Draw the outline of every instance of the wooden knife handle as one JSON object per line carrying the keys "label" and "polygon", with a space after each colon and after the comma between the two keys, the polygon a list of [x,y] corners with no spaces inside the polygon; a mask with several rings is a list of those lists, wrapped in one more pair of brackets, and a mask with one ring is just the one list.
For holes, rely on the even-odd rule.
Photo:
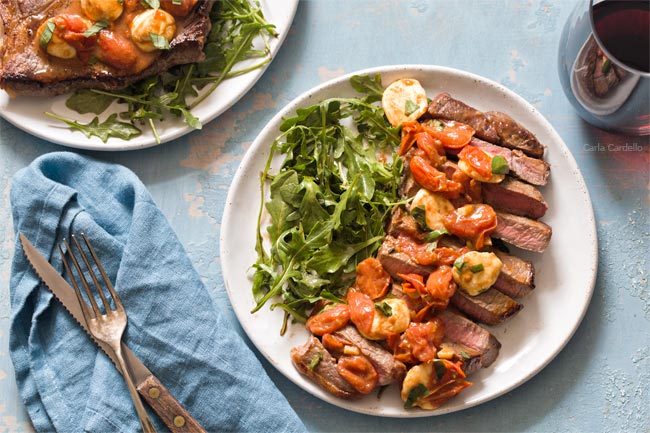
{"label": "wooden knife handle", "polygon": [[155,411],[167,426],[173,433],[207,433],[200,425],[173,396],[155,376],[151,375],[137,387],[138,392]]}

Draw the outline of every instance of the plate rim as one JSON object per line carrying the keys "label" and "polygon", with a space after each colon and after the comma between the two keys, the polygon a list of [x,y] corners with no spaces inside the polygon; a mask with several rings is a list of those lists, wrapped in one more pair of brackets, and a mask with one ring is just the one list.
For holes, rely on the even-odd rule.
{"label": "plate rim", "polygon": [[[28,134],[55,144],[74,149],[115,152],[138,150],[158,146],[199,130],[192,128],[179,119],[173,118],[166,119],[170,128],[159,135],[160,143],[156,142],[154,135],[145,139],[134,138],[133,141],[111,137],[104,143],[97,137],[87,137],[79,132],[69,130],[63,123],[50,126],[56,129],[60,128],[67,134],[60,134],[48,133],[50,127],[40,129],[21,123],[22,115],[0,110],[0,116],[9,123]],[[277,55],[290,31],[298,6],[299,0],[283,0],[279,2],[271,0],[261,0],[260,4],[265,11],[265,15],[277,8],[276,12],[286,16],[286,27],[279,30],[276,38],[272,40],[270,56],[270,61],[260,68],[236,78],[248,77],[238,93],[232,95],[227,103],[218,109],[198,116],[204,126],[226,112],[231,108],[250,91],[264,74]],[[4,90],[0,89],[0,97],[6,98],[8,105],[12,98]],[[48,119],[44,113],[38,112],[39,117],[43,123]],[[69,97],[70,92],[56,97]],[[209,98],[197,106],[205,105]],[[48,97],[28,97],[33,98],[50,98]]]}
{"label": "plate rim", "polygon": [[313,97],[329,87],[340,85],[356,75],[386,74],[400,72],[417,71],[427,73],[445,73],[471,80],[479,84],[491,86],[529,109],[552,139],[553,144],[559,144],[560,148],[553,150],[561,153],[569,167],[587,211],[589,220],[584,222],[586,234],[589,239],[590,250],[585,252],[591,257],[589,264],[589,277],[585,284],[586,291],[579,311],[575,316],[570,330],[544,361],[531,370],[519,381],[502,388],[497,392],[459,408],[444,406],[433,411],[406,412],[402,414],[388,414],[365,410],[345,405],[346,401],[329,395],[325,398],[320,395],[315,395],[302,383],[297,382],[282,371],[259,346],[256,340],[251,337],[247,323],[240,316],[241,312],[233,304],[230,269],[222,265],[222,274],[229,301],[240,325],[256,348],[266,360],[272,363],[274,368],[288,380],[316,398],[344,409],[374,416],[393,418],[414,418],[436,416],[468,409],[498,398],[529,381],[553,361],[572,339],[583,320],[591,302],[596,284],[598,264],[598,240],[595,215],[590,195],[583,176],[573,155],[564,141],[544,115],[521,96],[499,83],[474,73],[446,66],[419,64],[397,64],[371,67],[347,73],[319,84],[303,92],[289,102],[265,124],[245,154],[235,172],[227,196],[221,221],[220,232],[220,259],[223,265],[224,256],[228,253],[226,242],[228,237],[227,229],[230,224],[233,199],[239,185],[238,180],[244,168],[249,166],[264,143],[270,129],[275,129],[286,115],[307,104]]}

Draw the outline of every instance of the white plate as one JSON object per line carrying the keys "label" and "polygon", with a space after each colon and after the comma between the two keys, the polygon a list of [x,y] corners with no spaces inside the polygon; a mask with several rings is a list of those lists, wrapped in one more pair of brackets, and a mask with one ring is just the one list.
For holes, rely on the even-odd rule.
{"label": "white plate", "polygon": [[[111,138],[105,143],[96,137],[88,138],[80,132],[70,131],[64,123],[49,117],[43,113],[47,111],[85,123],[93,120],[94,114],[82,115],[66,108],[65,102],[69,95],[63,95],[51,98],[37,97],[18,97],[11,100],[6,92],[0,90],[0,115],[16,126],[35,136],[69,147],[84,149],[116,151],[140,149],[156,145],[156,141],[150,129],[145,126],[140,128],[143,132],[140,136],[127,140]],[[226,111],[248,92],[262,75],[268,66],[263,67],[225,81],[199,105],[193,109],[192,113],[199,118],[204,125]],[[272,58],[274,58],[288,33],[298,5],[298,0],[261,0],[260,4],[267,21],[275,25],[279,36],[268,39]],[[192,131],[181,119],[171,118],[158,125],[158,132],[161,143],[175,139]],[[100,118],[108,117],[110,113],[106,112]],[[256,44],[263,44],[260,39]],[[240,63],[242,67],[247,63]]]}
{"label": "white plate", "polygon": [[536,268],[536,290],[523,302],[525,309],[502,325],[491,329],[503,346],[495,364],[470,376],[474,385],[436,411],[404,410],[396,386],[388,387],[379,401],[374,393],[358,401],[351,402],[335,398],[301,375],[292,365],[289,354],[290,349],[307,341],[307,332],[303,325],[291,325],[283,338],[279,334],[283,314],[280,308],[270,311],[267,305],[254,315],[249,312],[255,305],[251,291],[250,266],[256,261],[255,244],[255,230],[259,204],[259,173],[263,170],[272,142],[279,132],[278,128],[284,117],[292,116],[297,108],[310,106],[327,97],[356,95],[349,84],[350,74],[333,80],[303,94],[278,113],[262,131],[246,154],[231,185],[223,217],[221,236],[221,260],[227,291],[236,314],[246,333],[264,356],[284,375],[306,391],[330,403],[353,411],[380,416],[403,417],[418,417],[442,414],[472,407],[506,393],[531,378],[552,360],[570,339],[581,321],[591,299],[597,271],[597,239],[593,210],[585,183],[573,157],[564,142],[540,113],[522,98],[500,85],[477,75],[442,67],[409,65],[373,68],[354,74],[382,74],[384,86],[398,78],[418,78],[430,97],[444,91],[479,109],[507,112],[532,131],[547,146],[546,159],[552,166],[550,183],[541,190],[550,208],[543,220],[553,227],[553,236],[549,247],[543,255],[517,252],[520,257],[533,260]]}

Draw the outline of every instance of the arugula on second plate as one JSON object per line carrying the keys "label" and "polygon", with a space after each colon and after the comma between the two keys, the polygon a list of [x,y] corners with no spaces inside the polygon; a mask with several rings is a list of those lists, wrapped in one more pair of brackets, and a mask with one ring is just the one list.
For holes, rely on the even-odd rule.
{"label": "arugula on second plate", "polygon": [[[160,142],[155,122],[164,120],[169,114],[182,118],[186,124],[195,129],[201,129],[202,124],[191,110],[208,96],[226,79],[241,75],[264,66],[271,61],[268,38],[276,36],[275,26],[267,22],[258,3],[253,0],[223,0],[215,3],[210,15],[212,26],[204,47],[205,58],[202,62],[176,66],[160,75],[144,79],[121,91],[110,92],[95,89],[78,91],[65,102],[67,107],[81,114],[93,113],[100,116],[114,101],[120,102],[119,122],[112,115],[102,122],[96,117],[86,124],[51,113],[46,114],[64,122],[73,129],[80,131],[88,137],[97,136],[105,143],[110,136],[127,140],[142,133],[139,125],[148,124],[156,141]],[[255,49],[255,42],[260,37],[264,42],[264,49]],[[156,8],[159,1],[148,0],[147,4]]]}
{"label": "arugula on second plate", "polygon": [[[380,76],[352,76],[351,84],[355,90],[366,96],[355,98],[330,98],[307,108],[298,109],[295,116],[284,120],[280,128],[281,134],[272,144],[269,158],[261,177],[262,204],[258,221],[256,249],[258,254],[253,281],[253,293],[257,304],[253,311],[257,311],[271,298],[280,295],[282,300],[271,305],[286,310],[283,331],[290,316],[303,322],[309,310],[321,299],[341,300],[352,282],[357,263],[374,254],[384,238],[384,221],[399,199],[399,182],[403,164],[393,153],[400,141],[399,129],[391,127],[378,103],[383,93]],[[266,228],[271,248],[265,249],[262,222],[264,207],[272,219]],[[277,153],[285,156],[279,172],[272,173],[271,165]],[[264,189],[270,180],[270,198],[266,201]]]}

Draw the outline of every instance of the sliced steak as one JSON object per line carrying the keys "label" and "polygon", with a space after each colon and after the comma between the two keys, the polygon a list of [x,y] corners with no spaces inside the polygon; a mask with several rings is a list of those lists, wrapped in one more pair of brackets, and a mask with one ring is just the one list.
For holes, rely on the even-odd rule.
{"label": "sliced steak", "polygon": [[395,359],[391,353],[378,344],[370,341],[361,335],[355,326],[349,325],[344,328],[334,333],[334,336],[341,338],[349,342],[360,350],[362,355],[368,358],[374,367],[378,374],[378,385],[382,386],[394,383],[401,383],[406,373],[406,366],[401,362]]}
{"label": "sliced steak", "polygon": [[346,380],[341,377],[336,368],[337,362],[316,337],[312,336],[304,345],[293,348],[290,353],[291,358],[294,365],[301,373],[309,377],[317,383],[328,392],[340,398],[349,399],[357,398],[361,395]]}
{"label": "sliced steak", "polygon": [[463,371],[468,375],[480,369],[481,367],[481,354],[480,352],[461,343],[457,343],[446,339],[440,344],[440,351],[448,351],[453,352],[455,357],[463,362]]}
{"label": "sliced steak", "polygon": [[448,310],[444,310],[439,313],[437,317],[441,319],[445,327],[445,337],[451,342],[464,345],[480,353],[480,365],[484,368],[490,366],[496,359],[502,344],[487,330],[479,325],[455,312]]}
{"label": "sliced steak", "polygon": [[490,142],[499,143],[499,137],[498,133],[489,120],[482,112],[460,101],[453,98],[447,93],[435,95],[428,107],[428,113],[435,118],[442,118],[461,122],[469,125],[476,131],[476,135],[481,138]]}
{"label": "sliced steak", "polygon": [[491,236],[502,240],[517,247],[527,250],[541,253],[545,251],[550,241],[552,233],[552,228],[543,222],[524,217],[497,211],[497,226]]}
{"label": "sliced steak", "polygon": [[534,134],[520,124],[507,114],[495,111],[484,113],[487,119],[497,132],[499,139],[497,143],[512,149],[517,149],[534,158],[542,158],[544,154],[544,147],[537,139]]}
{"label": "sliced steak", "polygon": [[483,198],[484,202],[490,205],[494,208],[500,210],[513,214],[536,219],[543,217],[546,212],[548,207],[540,191],[532,185],[522,182],[510,177],[506,177],[501,183],[486,183],[482,185]]}
{"label": "sliced steak", "polygon": [[472,145],[492,155],[499,155],[504,157],[508,163],[511,175],[531,184],[539,186],[543,186],[547,184],[550,173],[550,165],[545,161],[541,159],[529,157],[519,150],[513,150],[484,141],[474,137],[471,141]]}
{"label": "sliced steak", "polygon": [[535,272],[533,263],[505,253],[497,250],[493,251],[499,258],[503,264],[501,271],[493,287],[506,295],[516,298],[520,298],[525,297],[531,293],[534,288],[534,278]]}
{"label": "sliced steak", "polygon": [[448,93],[442,93],[434,97],[428,107],[428,113],[435,118],[443,118],[469,124],[476,132],[476,136],[486,141],[513,149],[517,149],[535,158],[541,158],[544,153],[544,147],[533,134],[505,113],[492,111],[484,113],[460,101],[453,98]]}
{"label": "sliced steak", "polygon": [[524,307],[521,304],[504,294],[493,288],[491,288],[475,296],[471,296],[460,290],[456,290],[451,299],[451,303],[459,310],[475,321],[489,325],[497,325],[518,312]]}
{"label": "sliced steak", "polygon": [[[177,33],[169,43],[170,49],[166,50],[155,59],[151,65],[138,72],[117,69],[100,62],[83,62],[78,59],[58,59],[42,54],[38,43],[33,40],[42,22],[70,8],[71,2],[67,0],[33,0],[25,2],[3,0],[3,6],[0,10],[0,18],[5,24],[4,35],[0,33],[0,87],[12,95],[51,96],[88,88],[108,90],[116,90],[124,88],[140,79],[157,75],[176,65],[197,62],[204,58],[203,46],[211,27],[209,13],[216,1],[212,0],[199,2],[187,17],[176,17]],[[149,54],[139,52],[141,58]]]}
{"label": "sliced steak", "polygon": [[413,258],[406,254],[398,251],[397,241],[393,236],[387,235],[378,251],[377,258],[381,263],[385,270],[394,278],[398,278],[398,274],[416,274],[424,276],[428,276],[432,272],[434,268],[430,266],[423,266],[416,262]]}
{"label": "sliced steak", "polygon": [[386,233],[395,238],[401,234],[405,234],[415,239],[422,240],[425,234],[420,229],[419,225],[413,216],[402,206],[396,206],[391,213],[391,217],[386,228]]}

